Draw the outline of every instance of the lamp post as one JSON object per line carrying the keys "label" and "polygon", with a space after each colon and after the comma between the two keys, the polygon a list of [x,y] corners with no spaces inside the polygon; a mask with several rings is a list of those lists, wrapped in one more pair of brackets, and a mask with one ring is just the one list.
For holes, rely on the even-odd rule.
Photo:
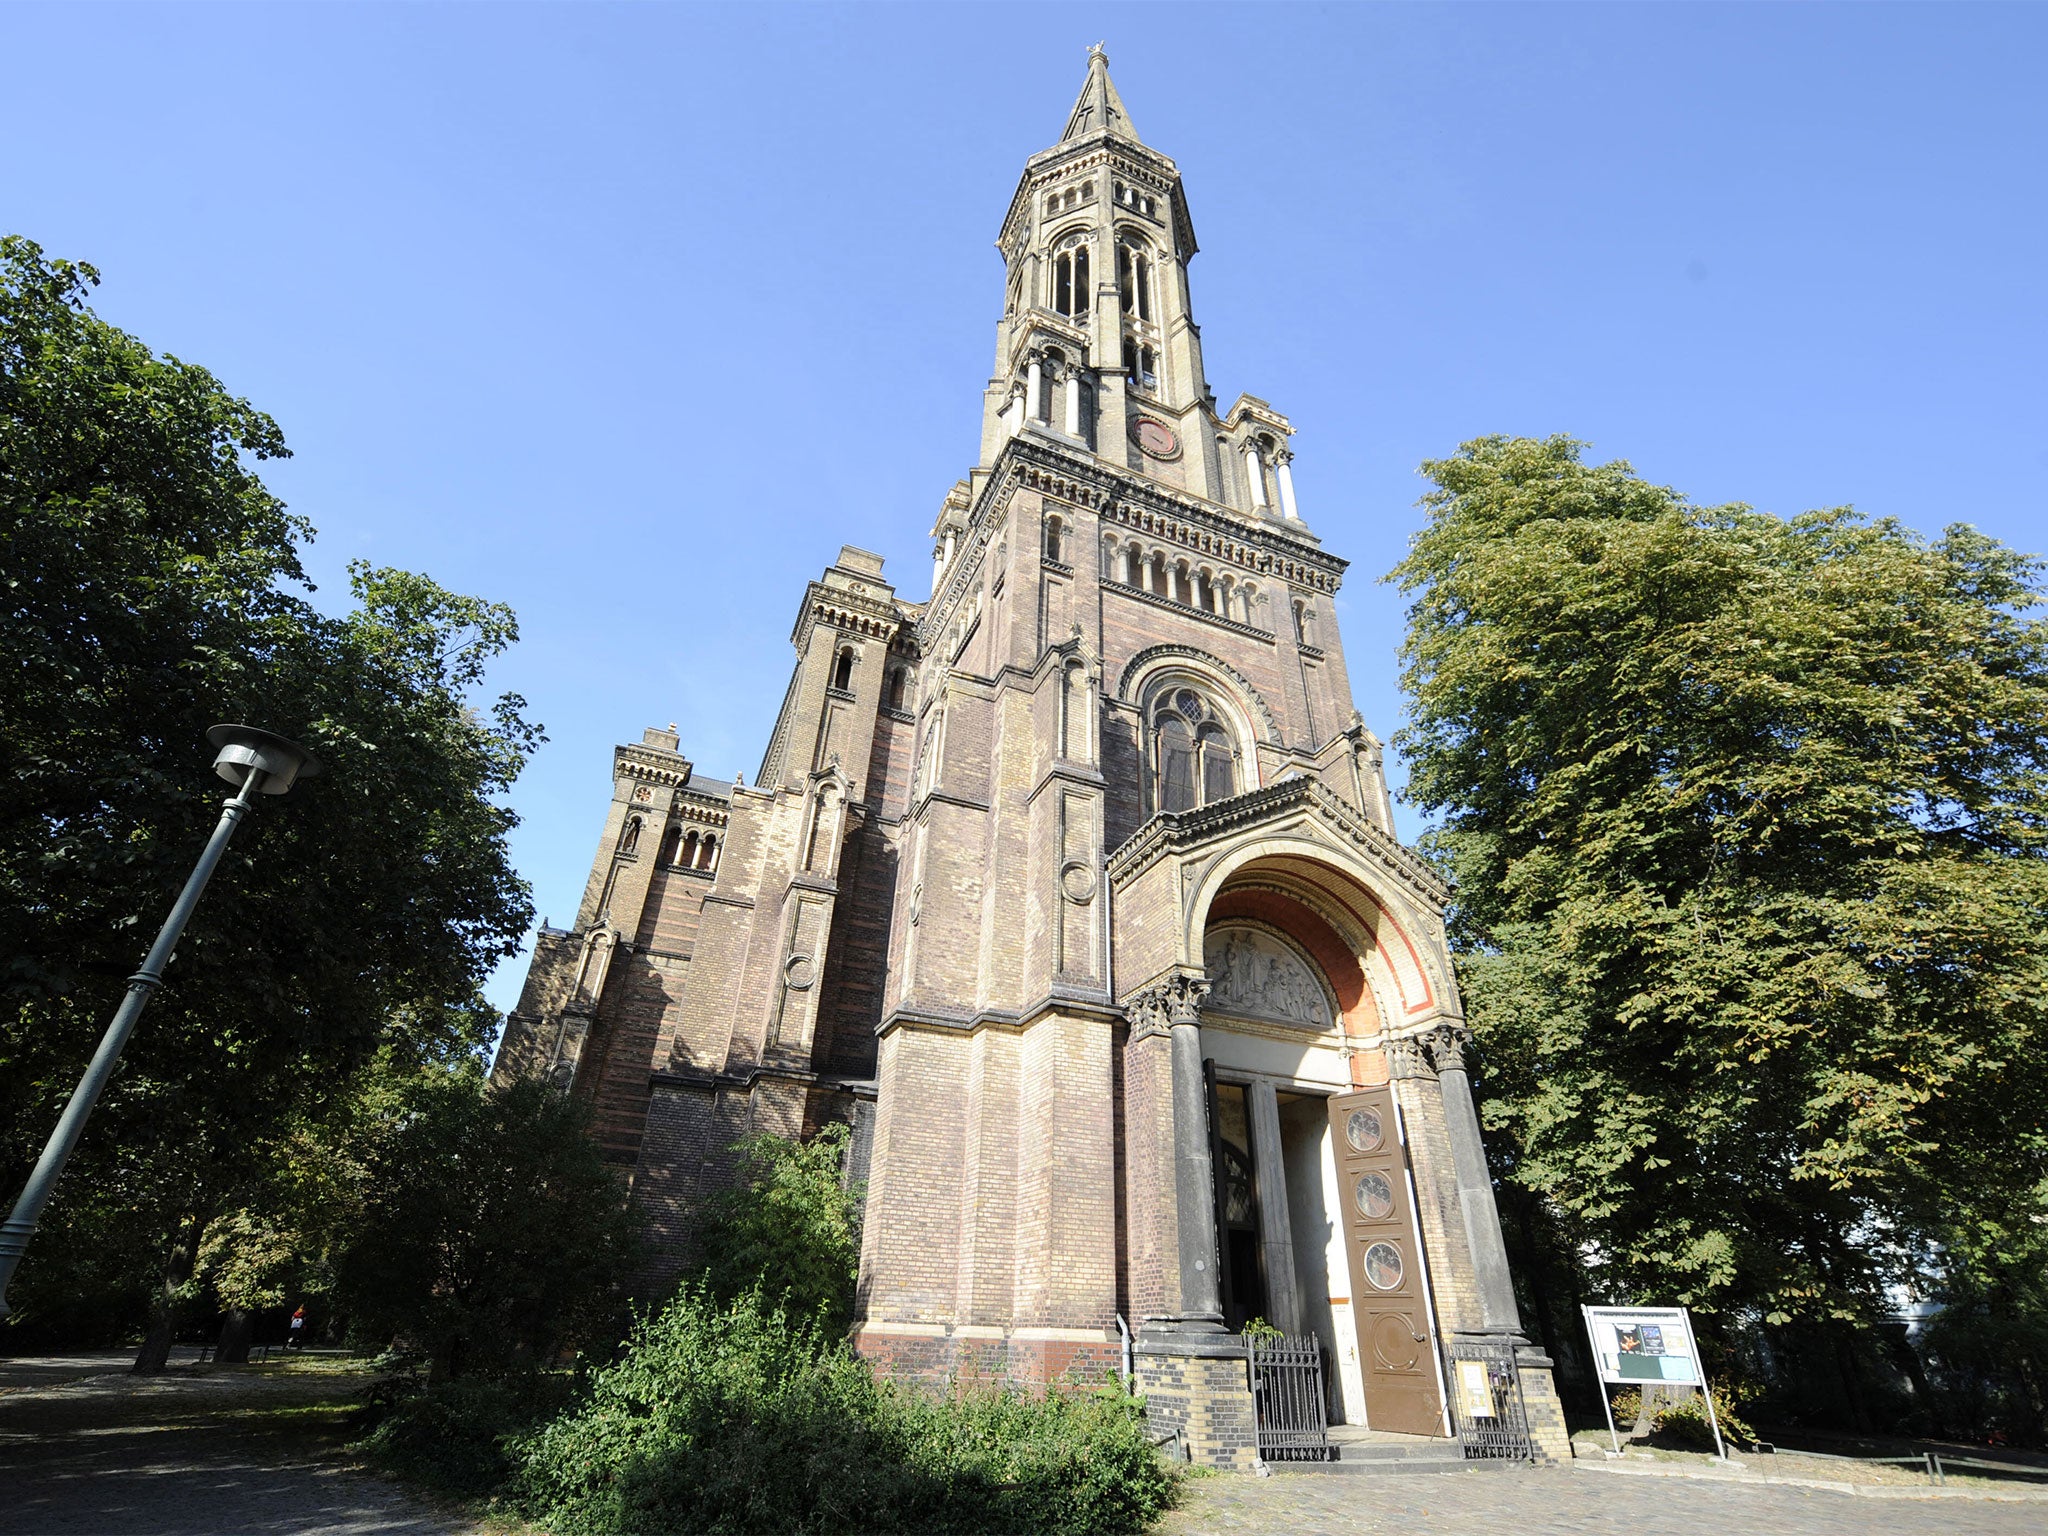
{"label": "lamp post", "polygon": [[218,751],[213,765],[217,775],[237,788],[141,967],[128,979],[127,991],[15,1205],[0,1229],[0,1318],[7,1316],[6,1290],[61,1173],[148,1000],[159,985],[186,926],[241,819],[257,794],[282,795],[299,779],[320,774],[321,762],[304,748],[270,731],[223,723],[208,729],[207,739]]}

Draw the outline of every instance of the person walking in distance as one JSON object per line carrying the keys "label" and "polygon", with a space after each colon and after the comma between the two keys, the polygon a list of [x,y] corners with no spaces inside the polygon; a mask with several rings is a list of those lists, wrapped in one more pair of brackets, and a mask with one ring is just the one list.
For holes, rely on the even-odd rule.
{"label": "person walking in distance", "polygon": [[297,1348],[302,1350],[304,1346],[306,1315],[306,1308],[302,1305],[295,1310],[290,1319],[287,1348]]}

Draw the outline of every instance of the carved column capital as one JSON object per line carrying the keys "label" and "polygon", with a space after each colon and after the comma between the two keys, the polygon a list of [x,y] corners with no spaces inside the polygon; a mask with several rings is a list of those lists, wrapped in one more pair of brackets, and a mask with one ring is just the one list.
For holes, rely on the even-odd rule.
{"label": "carved column capital", "polygon": [[1434,1079],[1436,1074],[1425,1051],[1422,1039],[1416,1035],[1388,1039],[1385,1049],[1391,1078],[1395,1080]]}
{"label": "carved column capital", "polygon": [[1204,972],[1178,971],[1155,980],[1129,996],[1125,1004],[1133,1041],[1155,1035],[1166,1035],[1174,1025],[1198,1025],[1200,1005],[1212,988]]}
{"label": "carved column capital", "polygon": [[1465,1053],[1472,1040],[1472,1032],[1462,1024],[1444,1024],[1427,1031],[1421,1038],[1427,1045],[1431,1057],[1438,1072],[1465,1072],[1467,1068]]}

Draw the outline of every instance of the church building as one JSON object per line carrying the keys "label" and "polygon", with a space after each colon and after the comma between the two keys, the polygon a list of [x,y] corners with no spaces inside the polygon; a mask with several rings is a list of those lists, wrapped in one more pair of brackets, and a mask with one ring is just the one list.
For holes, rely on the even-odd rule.
{"label": "church building", "polygon": [[1569,1457],[1548,1361],[1523,1338],[1462,1049],[1466,1039],[1444,928],[1445,886],[1395,835],[1379,742],[1354,709],[1333,602],[1347,563],[1321,545],[1296,499],[1289,418],[1251,394],[1222,409],[1206,378],[1188,278],[1197,243],[1177,164],[1139,138],[1098,49],[1059,142],[1029,159],[999,228],[1004,284],[977,462],[938,507],[929,597],[901,596],[878,556],[847,546],[801,596],[789,687],[752,785],[697,775],[672,726],[615,749],[612,800],[574,925],[543,929],[496,1071],[547,1075],[593,1105],[603,1143],[679,1265],[696,1203],[734,1176],[732,1143],[761,1130],[797,1137],[843,1120],[866,1197],[855,1344],[880,1370],[925,1379],[1129,1371],[1155,1425],[1203,1462],[1244,1468],[1256,1453],[1242,1327],[1253,1318],[1321,1344],[1332,1420],[1433,1436],[1458,1433],[1479,1359],[1518,1383],[1538,1455]]}

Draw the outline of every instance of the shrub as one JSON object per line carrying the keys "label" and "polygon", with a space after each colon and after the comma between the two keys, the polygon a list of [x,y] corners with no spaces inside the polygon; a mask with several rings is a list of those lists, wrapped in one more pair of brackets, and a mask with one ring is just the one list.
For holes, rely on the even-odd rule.
{"label": "shrub", "polygon": [[842,1531],[1113,1533],[1142,1531],[1171,1502],[1173,1476],[1143,1436],[1140,1404],[1117,1388],[1057,1390],[1038,1400],[1003,1388],[938,1398],[884,1383],[815,1317],[798,1318],[764,1303],[758,1290],[724,1303],[695,1283],[640,1327],[620,1361],[597,1375],[585,1400],[524,1443],[513,1490],[529,1514],[563,1536],[652,1531],[793,1536]]}
{"label": "shrub", "polygon": [[843,1174],[850,1129],[831,1123],[806,1143],[764,1133],[735,1144],[744,1176],[708,1202],[699,1238],[702,1276],[712,1295],[727,1303],[754,1289],[790,1312],[819,1318],[828,1331],[843,1331],[851,1320],[859,1261],[861,1193]]}
{"label": "shrub", "polygon": [[[1677,1448],[1712,1451],[1716,1444],[1705,1397],[1695,1390],[1658,1410],[1652,1417],[1652,1441]],[[1741,1417],[1739,1410],[1750,1394],[1726,1381],[1714,1384],[1714,1411],[1724,1443],[1753,1443],[1757,1438],[1754,1429]]]}
{"label": "shrub", "polygon": [[481,1498],[498,1491],[516,1469],[515,1442],[561,1408],[569,1391],[568,1379],[535,1373],[522,1377],[500,1378],[463,1377],[423,1386],[416,1376],[386,1376],[373,1390],[360,1422],[370,1427],[357,1447],[382,1470],[444,1493]]}

